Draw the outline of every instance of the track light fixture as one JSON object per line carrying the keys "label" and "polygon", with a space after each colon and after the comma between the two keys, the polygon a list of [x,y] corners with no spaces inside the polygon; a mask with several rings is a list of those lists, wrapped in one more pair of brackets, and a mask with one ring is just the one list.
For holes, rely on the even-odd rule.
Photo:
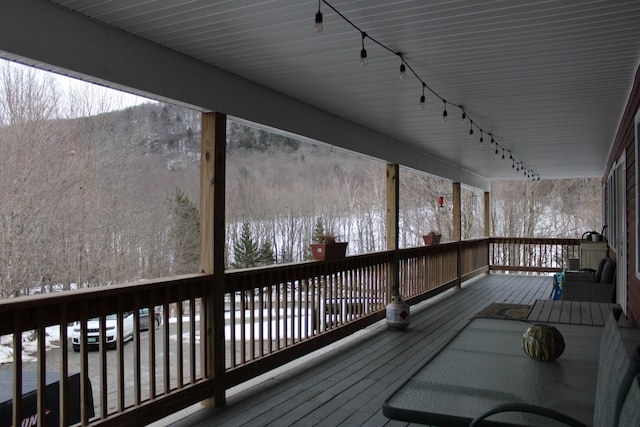
{"label": "track light fixture", "polygon": [[[360,54],[360,63],[363,68],[368,64],[368,55],[365,46],[365,39],[368,38],[375,44],[389,52],[400,57],[401,62],[399,75],[401,80],[405,78],[407,71],[411,72],[421,83],[422,87],[422,92],[419,103],[419,108],[424,109],[426,104],[425,89],[427,89],[435,96],[443,101],[444,107],[442,115],[443,122],[447,122],[448,116],[447,105],[448,103],[455,107],[460,108],[461,112],[461,121],[463,125],[468,118],[470,125],[469,134],[471,139],[474,132],[473,128],[474,124],[480,131],[480,138],[479,142],[482,146],[484,141],[483,136],[484,132],[472,119],[467,113],[463,106],[448,102],[440,95],[425,83],[406,60],[404,58],[401,52],[396,51],[370,36],[326,0],[318,0],[318,9],[315,15],[315,23],[313,28],[315,32],[322,32],[323,28],[323,15],[321,11],[322,2],[361,34],[362,47]],[[522,170],[525,176],[529,176],[530,178],[540,180],[540,176],[533,171],[525,168],[522,162],[515,159],[511,150],[498,143],[491,132],[487,134],[491,136],[490,142],[490,146],[495,149],[494,154],[497,159],[499,155],[499,149],[502,149],[502,159],[505,159],[505,150],[509,152],[509,158],[512,162],[512,169]]]}

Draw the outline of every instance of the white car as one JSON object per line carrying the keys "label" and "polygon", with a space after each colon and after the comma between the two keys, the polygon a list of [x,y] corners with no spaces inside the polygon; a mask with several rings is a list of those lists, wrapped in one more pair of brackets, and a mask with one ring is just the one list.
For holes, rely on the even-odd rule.
{"label": "white car", "polygon": [[[106,316],[106,342],[107,348],[115,348],[118,335],[117,320],[116,314],[111,314]],[[98,346],[100,341],[100,322],[99,318],[92,318],[87,321],[86,332],[87,344],[90,346]],[[123,343],[133,339],[133,319],[134,317],[132,312],[123,313]],[[74,322],[73,329],[71,335],[73,350],[79,353],[80,349],[80,341],[81,327],[80,322]]]}

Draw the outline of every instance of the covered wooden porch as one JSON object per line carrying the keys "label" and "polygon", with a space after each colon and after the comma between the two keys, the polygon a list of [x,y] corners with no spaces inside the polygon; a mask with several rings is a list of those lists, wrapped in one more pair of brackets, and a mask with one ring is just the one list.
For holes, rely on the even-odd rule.
{"label": "covered wooden porch", "polygon": [[[0,306],[0,315],[9,320],[0,326],[0,334],[13,334],[16,352],[13,367],[15,397],[22,395],[21,333],[34,329],[43,338],[48,325],[83,324],[93,315],[105,316],[133,311],[136,332],[140,308],[162,306],[167,326],[170,304],[189,306],[189,319],[175,323],[180,345],[173,343],[168,326],[157,335],[135,333],[126,359],[122,337],[117,343],[116,362],[110,366],[104,346],[90,360],[83,335],[77,368],[84,380],[95,363],[96,417],[92,418],[84,401],[80,424],[140,425],[176,411],[159,423],[183,425],[394,425],[382,416],[382,400],[482,308],[493,302],[533,304],[536,299],[549,297],[550,277],[486,274],[486,270],[529,268],[533,271],[559,271],[572,254],[547,251],[548,246],[577,246],[576,242],[550,244],[516,239],[496,257],[491,255],[501,239],[446,244],[438,248],[397,249],[397,206],[390,206],[389,251],[355,256],[336,263],[294,265],[256,271],[224,273],[221,236],[224,231],[224,129],[218,125],[226,114],[383,159],[393,168],[402,165],[450,179],[458,192],[461,184],[488,191],[491,181],[533,175],[544,179],[577,176],[607,177],[615,151],[602,141],[612,141],[637,68],[637,6],[631,3],[612,12],[610,3],[598,2],[588,11],[578,4],[571,9],[522,11],[514,14],[512,8],[451,13],[445,33],[415,34],[426,40],[452,40],[462,34],[457,48],[443,43],[438,54],[417,49],[412,37],[394,42],[413,64],[441,64],[433,80],[438,91],[428,117],[415,105],[426,84],[418,78],[401,88],[389,84],[385,74],[363,74],[357,60],[334,54],[353,44],[352,35],[336,26],[331,30],[327,2],[321,2],[331,37],[312,39],[310,25],[316,6],[297,2],[256,2],[252,8],[237,8],[234,1],[226,12],[219,3],[208,20],[211,50],[201,49],[200,30],[192,34],[193,22],[177,17],[187,13],[200,21],[203,10],[176,10],[149,3],[109,2],[92,11],[93,3],[27,0],[3,5],[1,57],[185,105],[204,111],[201,218],[208,218],[202,229],[202,269],[190,276],[123,285],[54,297],[15,301]],[[410,329],[402,333],[386,329],[381,307],[366,307],[324,323],[303,323],[290,313],[311,313],[309,302],[326,302],[328,297],[390,299],[390,280],[404,274],[402,294],[416,300]],[[356,54],[366,35],[414,33],[387,23],[414,21],[415,9],[395,6],[387,20],[378,20],[378,10],[363,10],[362,33],[356,35]],[[42,338],[38,342],[38,416],[45,417],[46,350]],[[69,369],[67,328],[60,327],[61,359],[56,367],[65,378]],[[630,147],[637,94],[619,130]],[[181,408],[203,400],[226,407],[201,409],[187,419]],[[634,150],[627,151],[627,199],[633,200],[635,175],[631,174]],[[617,230],[620,236],[636,236],[633,207],[624,208],[630,230]],[[166,25],[150,32],[146,14],[165,15]],[[223,30],[233,17],[245,31],[260,31],[259,36]],[[446,110],[462,119],[462,126],[442,128]],[[427,10],[412,27],[439,31],[436,26],[423,24],[435,16]],[[248,46],[266,56],[246,55],[241,66],[231,59]],[[175,24],[175,34],[183,34],[185,44],[165,39],[166,30]],[[521,18],[528,18],[541,33],[521,32]],[[511,33],[494,32],[496,20],[511,22]],[[519,56],[501,47],[506,40],[518,41]],[[246,295],[253,295],[249,310],[235,308]],[[493,36],[471,53],[468,48],[489,33]],[[451,70],[475,70],[473,77],[451,75]],[[277,326],[274,336],[262,334],[265,323]],[[22,417],[19,403],[13,408],[14,425]],[[486,16],[469,28],[467,16]],[[617,33],[593,44],[591,37],[611,34],[614,27]],[[311,360],[304,354],[311,349],[324,353]],[[395,71],[399,52],[387,58]],[[558,46],[543,57],[541,46]],[[615,250],[632,253],[636,243]],[[388,6],[380,1],[369,4],[370,9]],[[60,395],[67,397],[66,382],[61,382]],[[388,195],[399,193],[388,181]],[[282,25],[283,9],[288,11],[287,25]],[[322,348],[334,338],[348,339]],[[67,420],[64,400],[60,420]],[[228,45],[226,53],[212,50]],[[487,66],[487,53],[496,58]],[[55,43],[41,43],[55,35]],[[347,63],[361,72],[348,71]]]}
{"label": "covered wooden porch", "polygon": [[240,388],[230,389],[225,408],[206,408],[196,405],[154,424],[155,426],[170,425],[177,427],[195,426],[290,425],[363,426],[408,425],[387,419],[382,413],[382,405],[385,398],[460,330],[476,314],[491,303],[501,303],[533,305],[537,299],[548,299],[552,283],[551,276],[534,276],[499,274],[483,274],[436,297],[412,307],[410,327],[404,331],[390,330],[382,320],[335,344],[256,379]]}

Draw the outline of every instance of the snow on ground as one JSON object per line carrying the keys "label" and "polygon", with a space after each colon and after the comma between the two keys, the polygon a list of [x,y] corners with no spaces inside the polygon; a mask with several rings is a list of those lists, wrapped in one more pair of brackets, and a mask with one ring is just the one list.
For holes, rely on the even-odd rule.
{"label": "snow on ground", "polygon": [[[270,328],[274,336],[280,336],[286,329],[288,338],[297,337],[305,338],[313,334],[311,314],[303,310],[299,313],[295,310],[288,309],[286,317],[282,309],[279,318],[272,318],[270,322],[267,311],[261,313],[258,309],[254,314],[254,324],[248,321],[250,317],[247,313],[244,327],[244,334],[249,337],[253,328],[254,332],[262,329],[266,333]],[[32,330],[22,333],[22,362],[37,361],[37,339]],[[0,337],[0,364],[13,363],[13,338],[11,334]],[[59,326],[50,326],[45,329],[46,335],[45,347],[47,351],[54,348],[59,348],[60,330]],[[236,313],[236,323],[233,331],[236,340],[240,340],[243,334],[240,314]],[[225,317],[225,335],[229,340],[231,336],[230,313],[226,312]],[[168,323],[173,324],[177,323],[177,317],[170,317]],[[67,326],[67,337],[71,336],[73,326]],[[183,323],[189,323],[190,316],[183,316]],[[197,330],[195,340],[199,343],[199,330]],[[261,314],[263,319],[261,328],[259,319]],[[183,336],[188,339],[189,332],[185,332]],[[200,316],[196,314],[195,319],[199,322]],[[175,335],[170,339],[178,339]]]}
{"label": "snow on ground", "polygon": [[[38,341],[32,330],[22,333],[22,362],[29,362],[37,360],[37,347]],[[0,338],[0,364],[10,363],[13,362],[13,335],[6,335],[1,337]],[[58,326],[50,326],[45,329],[46,338],[45,343],[45,350],[47,351],[54,348],[59,348],[59,343],[60,335]],[[70,326],[68,329],[68,333],[72,332]]]}
{"label": "snow on ground", "polygon": [[[37,340],[32,331],[27,331],[22,333],[22,348],[23,346],[22,359],[23,362],[37,361]],[[13,363],[13,335],[0,336],[0,364]],[[59,326],[50,326],[45,329],[46,336],[45,347],[47,351],[54,348],[59,348],[60,334],[60,330]],[[67,336],[70,338],[73,326],[67,326]],[[189,315],[182,318],[184,323],[188,323],[190,319]],[[176,323],[178,319],[174,317],[169,319],[169,323]],[[199,321],[199,315],[196,315],[196,321]]]}

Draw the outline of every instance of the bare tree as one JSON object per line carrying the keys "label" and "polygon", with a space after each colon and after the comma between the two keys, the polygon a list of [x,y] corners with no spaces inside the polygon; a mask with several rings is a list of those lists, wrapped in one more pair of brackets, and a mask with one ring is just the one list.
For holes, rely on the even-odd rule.
{"label": "bare tree", "polygon": [[53,250],[51,237],[55,229],[54,224],[65,215],[65,195],[71,186],[74,178],[73,168],[59,166],[69,162],[69,151],[60,139],[54,119],[60,118],[57,106],[58,92],[54,81],[46,76],[38,75],[32,69],[18,67],[5,62],[0,69],[0,117],[2,121],[0,144],[0,196],[4,202],[0,205],[0,226],[2,230],[0,245],[0,295],[4,297],[28,293],[30,289],[46,286],[51,280],[51,257]]}
{"label": "bare tree", "polygon": [[597,230],[602,226],[600,223],[601,203],[599,187],[600,183],[598,179],[567,179],[569,180],[516,181],[494,182],[492,186],[492,215],[493,235],[499,236],[548,237],[580,237],[582,232],[588,230]]}

